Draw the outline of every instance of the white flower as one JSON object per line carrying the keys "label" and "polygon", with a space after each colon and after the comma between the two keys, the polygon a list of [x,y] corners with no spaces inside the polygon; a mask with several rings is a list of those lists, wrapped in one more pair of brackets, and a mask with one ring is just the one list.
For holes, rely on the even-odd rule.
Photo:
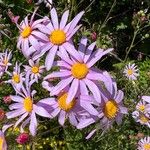
{"label": "white flower", "polygon": [[128,79],[131,80],[137,80],[137,78],[139,75],[139,70],[138,70],[136,65],[134,64],[130,64],[129,62],[128,66],[127,64],[123,72]]}

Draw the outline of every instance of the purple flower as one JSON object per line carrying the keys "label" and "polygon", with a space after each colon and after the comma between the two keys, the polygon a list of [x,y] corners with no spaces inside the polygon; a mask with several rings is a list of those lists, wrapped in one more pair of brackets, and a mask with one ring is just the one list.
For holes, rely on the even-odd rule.
{"label": "purple flower", "polygon": [[53,64],[53,63],[57,50],[61,51],[61,53],[64,53],[64,51],[68,51],[72,56],[72,53],[74,53],[74,49],[70,41],[72,37],[77,31],[81,26],[82,25],[77,26],[78,23],[80,19],[84,13],[83,11],[78,14],[71,22],[67,24],[68,16],[69,16],[69,12],[68,10],[64,12],[64,13],[62,16],[60,23],[59,24],[58,17],[57,13],[54,7],[50,12],[51,16],[51,20],[45,25],[41,26],[42,27],[38,29],[42,32],[46,34],[46,37],[42,37],[42,38],[46,43],[42,48],[40,54],[35,56],[34,59],[36,59],[41,56],[44,55],[45,52],[49,51],[46,57],[45,64],[47,70],[50,70]]}
{"label": "purple flower", "polygon": [[62,91],[64,92],[59,93],[58,97],[57,98],[52,100],[53,99],[49,100],[48,98],[44,100],[40,101],[40,104],[44,103],[45,104],[46,104],[51,108],[50,113],[52,117],[54,117],[58,116],[58,118],[59,124],[63,126],[65,122],[66,119],[69,119],[69,121],[73,126],[77,126],[79,120],[82,116],[83,115],[85,114],[85,110],[80,106],[80,103],[77,97],[73,99],[70,103],[67,104],[66,99],[67,101],[67,94],[68,96],[67,90]]}
{"label": "purple flower", "polygon": [[[106,89],[103,91],[102,96],[102,101],[101,103],[97,103],[93,96],[83,95],[81,95],[81,100],[84,101],[88,101],[90,106],[89,107],[85,106],[87,105],[81,104],[83,108],[87,110],[90,114],[98,116],[99,117],[95,119],[95,122],[100,119],[100,122],[101,128],[106,129],[108,129],[114,123],[112,122],[116,121],[118,125],[119,124],[122,122],[122,118],[124,114],[127,114],[127,108],[123,106],[122,99],[123,101],[124,96],[123,92],[121,90],[117,90],[117,87],[115,82],[113,80],[111,83],[111,77],[109,83],[110,84],[106,84]],[[92,123],[94,123],[94,119],[92,118],[87,118],[89,119],[81,120],[80,122],[77,127],[77,128],[81,129],[91,124]],[[98,112],[99,113],[98,115],[94,112]],[[101,88],[100,85],[99,88]],[[86,125],[85,123],[86,121]],[[108,78],[108,75],[107,76]],[[102,89],[101,90],[102,92]]]}
{"label": "purple flower", "polygon": [[39,61],[38,59],[35,63],[34,61],[30,59],[29,62],[29,64],[30,66],[25,65],[24,68],[25,66],[25,72],[29,72],[30,74],[30,79],[33,80],[35,79],[37,83],[39,81],[37,80],[41,77],[41,73],[43,73],[45,66],[41,65],[40,67]]}
{"label": "purple flower", "polygon": [[8,67],[12,65],[10,62],[10,60],[12,56],[11,52],[7,52],[9,51],[7,49],[4,53],[0,53],[0,77],[5,73],[3,72],[7,72],[8,68]]}
{"label": "purple flower", "polygon": [[19,48],[27,59],[28,58],[34,53],[37,52],[39,52],[41,47],[40,42],[42,42],[42,39],[46,39],[47,37],[37,29],[40,27],[41,23],[47,20],[47,17],[41,18],[43,19],[39,19],[35,21],[34,22],[34,17],[36,13],[37,9],[36,9],[30,19],[30,21],[28,20],[28,16],[26,16],[26,18],[22,21],[20,25],[17,25],[20,31],[20,35],[18,39],[17,48]]}
{"label": "purple flower", "polygon": [[24,73],[21,73],[20,68],[21,64],[18,64],[16,61],[16,64],[12,73],[8,72],[7,72],[11,77],[12,78],[7,81],[4,82],[12,84],[13,87],[19,90],[22,86],[22,84],[25,79],[23,76],[24,76]]}
{"label": "purple flower", "polygon": [[100,58],[113,50],[114,49],[109,49],[105,50],[99,49],[94,52],[93,51],[94,48],[96,43],[95,42],[90,45],[86,48],[87,42],[87,38],[82,38],[79,47],[79,51],[72,51],[76,57],[72,57],[67,54],[65,50],[64,52],[60,51],[59,50],[58,55],[61,59],[59,62],[58,60],[56,65],[60,67],[60,71],[51,73],[43,79],[47,80],[47,79],[60,77],[61,81],[53,88],[51,92],[51,96],[59,94],[61,90],[62,90],[69,85],[70,85],[70,89],[69,90],[67,99],[67,103],[71,102],[79,89],[79,93],[89,94],[88,93],[88,89],[91,91],[94,96],[94,97],[97,102],[101,102],[101,95],[99,90],[96,84],[96,82],[100,81],[104,81],[105,82],[107,80],[105,76],[102,71],[94,69],[93,66]]}
{"label": "purple flower", "polygon": [[141,150],[150,150],[150,137],[145,137],[139,141],[138,144],[138,148],[136,149]]}
{"label": "purple flower", "polygon": [[36,92],[37,91],[32,91],[30,90],[31,86],[35,81],[31,80],[33,81],[29,82],[29,73],[27,73],[26,77],[25,86],[26,84],[25,88],[23,85],[19,91],[17,91],[18,95],[11,95],[11,99],[16,103],[10,105],[9,108],[11,111],[6,113],[7,118],[9,119],[17,117],[21,116],[20,117],[17,122],[16,122],[14,126],[16,127],[22,122],[21,130],[22,128],[22,131],[24,127],[29,123],[29,129],[32,135],[35,136],[36,134],[37,123],[36,114],[37,114],[43,117],[47,117],[49,118],[51,117],[49,113],[42,107],[38,105],[39,101],[36,106],[34,103],[33,97]]}

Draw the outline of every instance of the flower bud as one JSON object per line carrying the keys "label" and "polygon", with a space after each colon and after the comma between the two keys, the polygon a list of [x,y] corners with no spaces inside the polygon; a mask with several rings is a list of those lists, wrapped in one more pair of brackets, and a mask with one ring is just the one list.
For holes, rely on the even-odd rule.
{"label": "flower bud", "polygon": [[18,144],[22,144],[22,145],[27,143],[29,140],[29,134],[27,133],[21,133],[16,139],[16,140]]}
{"label": "flower bud", "polygon": [[5,104],[10,104],[12,101],[10,97],[11,96],[5,96],[4,95],[3,100]]}

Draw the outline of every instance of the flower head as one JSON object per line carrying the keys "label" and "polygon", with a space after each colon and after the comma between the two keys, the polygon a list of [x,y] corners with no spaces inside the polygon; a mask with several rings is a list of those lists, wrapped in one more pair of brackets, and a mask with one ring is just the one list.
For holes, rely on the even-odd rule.
{"label": "flower head", "polygon": [[29,122],[29,129],[32,135],[34,136],[36,133],[37,123],[36,114],[40,115],[41,116],[50,118],[51,116],[49,114],[43,107],[37,105],[39,104],[34,104],[34,100],[33,97],[36,92],[37,91],[31,91],[31,85],[36,81],[29,81],[29,73],[27,73],[25,82],[25,86],[21,85],[23,86],[18,90],[16,88],[18,95],[11,95],[11,99],[16,103],[10,105],[9,108],[11,111],[6,113],[6,115],[8,119],[13,118],[20,116],[21,116],[15,124],[15,127],[19,125],[22,121],[22,128],[24,128]]}
{"label": "flower head", "polygon": [[31,55],[36,52],[39,52],[41,47],[40,43],[44,37],[45,39],[46,37],[46,36],[38,30],[38,28],[41,24],[43,22],[47,20],[47,17],[45,17],[42,19],[41,19],[34,21],[34,17],[36,13],[37,9],[36,9],[30,19],[30,21],[28,20],[28,16],[26,16],[26,18],[22,21],[20,25],[17,24],[18,27],[20,31],[20,37],[19,35],[17,46],[22,52],[26,58],[30,58]]}
{"label": "flower head", "polygon": [[150,137],[146,137],[142,139],[138,142],[138,150],[150,150]]}
{"label": "flower head", "polygon": [[45,25],[41,26],[42,27],[38,29],[42,31],[41,32],[45,33],[46,37],[44,38],[43,36],[43,40],[47,43],[44,45],[43,46],[40,54],[35,56],[34,59],[36,59],[41,56],[46,52],[49,51],[46,57],[45,64],[47,70],[50,70],[53,64],[55,56],[58,50],[62,52],[60,53],[64,53],[64,51],[68,51],[72,56],[72,53],[74,53],[74,48],[72,49],[71,39],[72,37],[77,31],[81,26],[82,25],[77,26],[78,23],[84,12],[83,11],[78,14],[71,22],[67,24],[68,16],[69,16],[69,12],[68,10],[64,12],[64,13],[62,16],[60,23],[59,24],[58,17],[57,13],[55,9],[54,7],[50,12],[51,16],[51,20]]}
{"label": "flower head", "polygon": [[126,66],[123,73],[124,73],[126,77],[130,80],[137,80],[137,78],[139,75],[139,73],[136,65],[134,64],[131,65],[130,63],[127,65]]}
{"label": "flower head", "polygon": [[43,66],[40,66],[39,61],[38,59],[35,63],[34,61],[30,59],[29,62],[29,64],[30,66],[25,65],[24,68],[25,66],[25,72],[29,72],[30,74],[30,79],[33,80],[35,79],[37,83],[39,81],[37,80],[41,77],[41,73],[43,73],[45,66],[41,65]]}
{"label": "flower head", "polygon": [[87,39],[83,38],[81,41],[79,48],[79,51],[72,51],[74,57],[69,56],[64,50],[64,52],[60,51],[59,50],[58,55],[61,59],[59,62],[58,60],[56,65],[60,67],[60,71],[56,72],[53,72],[43,79],[47,80],[51,78],[55,78],[60,77],[61,81],[53,88],[51,92],[51,96],[59,94],[61,90],[62,90],[69,85],[70,85],[70,89],[69,90],[67,99],[67,103],[70,103],[74,98],[77,93],[77,92],[82,93],[88,94],[88,88],[92,94],[93,94],[96,101],[100,102],[101,100],[101,96],[98,88],[96,84],[97,81],[100,81],[105,82],[106,80],[105,76],[102,71],[94,69],[93,66],[100,58],[113,50],[114,49],[109,49],[105,50],[99,49],[94,52],[93,51],[96,43],[95,42],[90,45],[86,48],[87,44]]}
{"label": "flower head", "polygon": [[4,95],[3,100],[5,104],[10,104],[12,100],[11,100],[10,96],[5,96]]}
{"label": "flower head", "polygon": [[67,99],[68,91],[68,86],[64,91],[59,93],[56,99],[51,100],[47,99],[41,101],[41,105],[43,103],[48,105],[51,110],[50,114],[54,117],[58,116],[58,118],[59,124],[63,126],[67,118],[68,120],[69,118],[69,122],[74,126],[77,126],[79,119],[79,117],[80,119],[82,114],[85,110],[80,106],[80,103],[78,99],[78,97],[76,97],[69,103],[67,103]]}
{"label": "flower head", "polygon": [[[109,83],[106,85],[106,89],[103,91],[102,96],[102,102],[100,103],[96,103],[98,102],[92,97],[94,96],[81,95],[81,99],[82,101],[81,106],[85,109],[92,115],[96,116],[95,122],[100,119],[100,124],[101,128],[106,129],[110,128],[112,124],[115,120],[117,123],[117,124],[121,124],[122,120],[124,114],[127,114],[127,108],[125,107],[124,106],[122,102],[124,97],[124,95],[122,91],[117,89],[116,83],[113,80],[112,82],[110,77]],[[89,125],[94,122],[94,119],[92,118],[89,118],[85,119],[84,121],[84,119],[78,124],[77,128],[81,129]],[[89,104],[84,105],[86,100]],[[100,85],[99,88],[101,88]],[[94,101],[92,100],[94,99]],[[85,123],[86,121],[86,125]],[[108,75],[107,76],[108,78]]]}
{"label": "flower head", "polygon": [[12,73],[8,72],[8,73],[11,77],[12,78],[5,82],[8,83],[12,84],[13,87],[17,89],[20,89],[22,85],[22,84],[25,79],[23,76],[24,76],[24,73],[21,73],[20,68],[21,64],[18,64],[16,61],[16,64]]}

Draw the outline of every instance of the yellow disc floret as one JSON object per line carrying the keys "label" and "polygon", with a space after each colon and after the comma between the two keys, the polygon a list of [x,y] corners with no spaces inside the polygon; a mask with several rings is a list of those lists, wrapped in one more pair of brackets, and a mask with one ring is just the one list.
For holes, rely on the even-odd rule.
{"label": "yellow disc floret", "polygon": [[37,66],[33,66],[31,69],[32,73],[36,74],[39,73],[39,67]]}
{"label": "yellow disc floret", "polygon": [[54,44],[55,45],[59,45],[63,44],[66,40],[66,33],[62,30],[55,30],[50,34],[49,38],[50,42]]}
{"label": "yellow disc floret", "polygon": [[24,105],[24,109],[28,112],[31,112],[33,108],[33,106],[32,99],[30,97],[26,97],[24,100],[23,105]]}
{"label": "yellow disc floret", "polygon": [[145,109],[145,105],[140,105],[138,109],[143,112]]}
{"label": "yellow disc floret", "polygon": [[132,69],[128,69],[127,72],[128,75],[132,75],[133,74],[133,70]]}
{"label": "yellow disc floret", "polygon": [[2,137],[0,137],[0,150],[3,150],[3,143],[4,141]]}
{"label": "yellow disc floret", "polygon": [[150,150],[150,143],[145,143],[147,144],[144,144],[143,148],[144,146],[144,150]]}
{"label": "yellow disc floret", "polygon": [[149,122],[149,118],[143,115],[141,115],[140,120],[144,123],[148,123]]}
{"label": "yellow disc floret", "polygon": [[32,31],[31,27],[27,26],[28,27],[25,27],[21,33],[21,35],[23,38],[27,38],[31,33]]}
{"label": "yellow disc floret", "polygon": [[117,103],[113,100],[108,100],[110,101],[107,101],[104,107],[104,114],[108,119],[112,119],[116,116],[118,111],[118,107]]}
{"label": "yellow disc floret", "polygon": [[19,83],[20,81],[20,75],[16,74],[14,74],[12,78],[12,79],[15,83]]}
{"label": "yellow disc floret", "polygon": [[87,64],[81,63],[76,63],[72,66],[71,71],[73,76],[78,79],[82,79],[85,78],[88,73],[88,71],[89,71],[87,66],[85,65]]}
{"label": "yellow disc floret", "polygon": [[66,100],[68,95],[67,93],[63,93],[62,95],[58,97],[58,104],[61,109],[67,112],[71,110],[75,105],[76,104],[76,100],[74,99],[69,103],[67,104]]}

